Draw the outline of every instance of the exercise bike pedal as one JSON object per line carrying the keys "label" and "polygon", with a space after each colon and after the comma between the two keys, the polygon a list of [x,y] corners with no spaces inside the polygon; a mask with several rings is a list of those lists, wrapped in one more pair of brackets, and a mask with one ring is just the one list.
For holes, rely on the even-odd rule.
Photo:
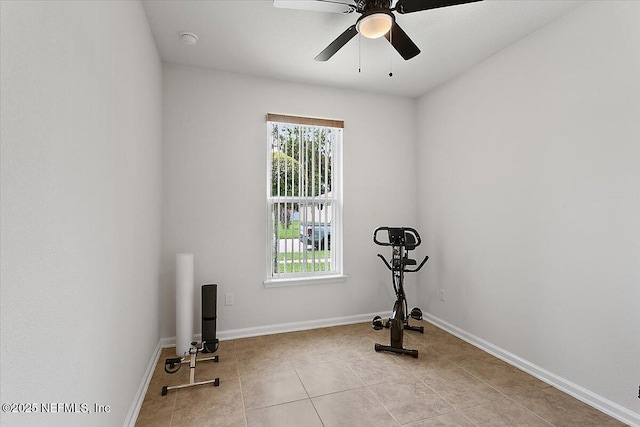
{"label": "exercise bike pedal", "polygon": [[173,374],[177,372],[180,369],[182,360],[181,358],[169,358],[165,360],[165,364],[164,369],[166,373]]}
{"label": "exercise bike pedal", "polygon": [[415,307],[411,310],[410,317],[416,320],[422,320],[423,318],[422,312],[420,308]]}
{"label": "exercise bike pedal", "polygon": [[372,321],[372,328],[375,330],[380,330],[384,327],[382,319],[380,316],[375,316],[373,320]]}

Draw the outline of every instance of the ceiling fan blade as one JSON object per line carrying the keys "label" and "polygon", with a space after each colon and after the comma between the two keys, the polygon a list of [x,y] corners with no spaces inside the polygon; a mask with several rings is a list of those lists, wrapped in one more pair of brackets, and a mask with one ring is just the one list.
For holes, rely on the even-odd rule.
{"label": "ceiling fan blade", "polygon": [[385,36],[387,39],[402,57],[406,60],[408,60],[414,57],[420,53],[420,50],[415,44],[396,22],[394,23],[391,29]]}
{"label": "ceiling fan blade", "polygon": [[350,13],[356,10],[356,6],[352,0],[273,0],[273,7],[280,8],[302,10],[338,13]]}
{"label": "ceiling fan blade", "polygon": [[395,6],[395,9],[398,13],[403,14],[426,10],[452,6],[480,1],[483,0],[398,0]]}
{"label": "ceiling fan blade", "polygon": [[354,24],[346,30],[339,36],[328,46],[314,58],[317,61],[326,61],[329,59],[341,48],[357,34],[356,25]]}

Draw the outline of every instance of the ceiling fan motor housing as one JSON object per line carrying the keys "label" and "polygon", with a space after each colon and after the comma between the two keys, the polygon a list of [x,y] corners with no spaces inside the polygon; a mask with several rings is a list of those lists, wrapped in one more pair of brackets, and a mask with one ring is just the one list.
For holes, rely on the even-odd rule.
{"label": "ceiling fan motor housing", "polygon": [[357,11],[361,13],[366,13],[373,9],[374,10],[385,10],[389,11],[391,7],[391,0],[358,0],[356,3]]}

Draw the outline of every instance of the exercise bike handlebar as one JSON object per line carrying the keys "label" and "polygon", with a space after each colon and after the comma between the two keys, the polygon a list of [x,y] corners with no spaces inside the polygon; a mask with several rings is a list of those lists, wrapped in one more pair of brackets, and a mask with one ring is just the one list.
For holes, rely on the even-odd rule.
{"label": "exercise bike handlebar", "polygon": [[392,267],[391,266],[387,261],[382,254],[377,254],[378,257],[383,261],[387,268],[391,271],[393,271]]}
{"label": "exercise bike handlebar", "polygon": [[[425,257],[421,263],[414,269],[407,269],[405,268],[404,272],[418,272],[424,265],[428,260],[429,258],[430,257],[426,256]],[[384,263],[387,268],[391,271],[393,271],[393,267],[390,264],[385,258],[382,254],[377,254],[377,255]]]}
{"label": "exercise bike handlebar", "polygon": [[421,263],[419,264],[417,268],[413,269],[407,269],[404,271],[409,272],[418,272],[424,265],[428,260],[429,258],[430,257],[426,256],[425,257]]}
{"label": "exercise bike handlebar", "polygon": [[[374,243],[381,246],[402,246],[414,248],[421,244],[421,239],[418,231],[410,227],[394,227],[382,226],[384,227],[379,227],[374,230],[373,239]],[[389,238],[387,242],[385,242],[378,240],[378,233],[382,231],[387,231]],[[408,233],[414,238],[415,242],[410,244],[406,244],[405,239]],[[401,237],[400,242],[394,240],[399,237]]]}

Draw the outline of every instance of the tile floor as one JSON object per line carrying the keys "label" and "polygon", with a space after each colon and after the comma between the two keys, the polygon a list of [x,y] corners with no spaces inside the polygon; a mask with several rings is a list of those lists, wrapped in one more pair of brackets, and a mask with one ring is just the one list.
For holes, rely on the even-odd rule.
{"label": "tile floor", "polygon": [[426,333],[405,332],[405,347],[419,349],[419,358],[374,352],[373,342],[388,344],[388,330],[374,331],[365,323],[220,342],[219,363],[203,362],[197,364],[196,381],[220,377],[220,386],[207,385],[169,391],[165,397],[161,395],[162,386],[188,383],[189,370],[186,364],[173,376],[164,372],[164,359],[175,356],[175,348],[163,349],[135,426],[173,427],[182,426],[327,426],[398,426],[607,426],[623,425],[614,419],[426,322],[422,322]]}

